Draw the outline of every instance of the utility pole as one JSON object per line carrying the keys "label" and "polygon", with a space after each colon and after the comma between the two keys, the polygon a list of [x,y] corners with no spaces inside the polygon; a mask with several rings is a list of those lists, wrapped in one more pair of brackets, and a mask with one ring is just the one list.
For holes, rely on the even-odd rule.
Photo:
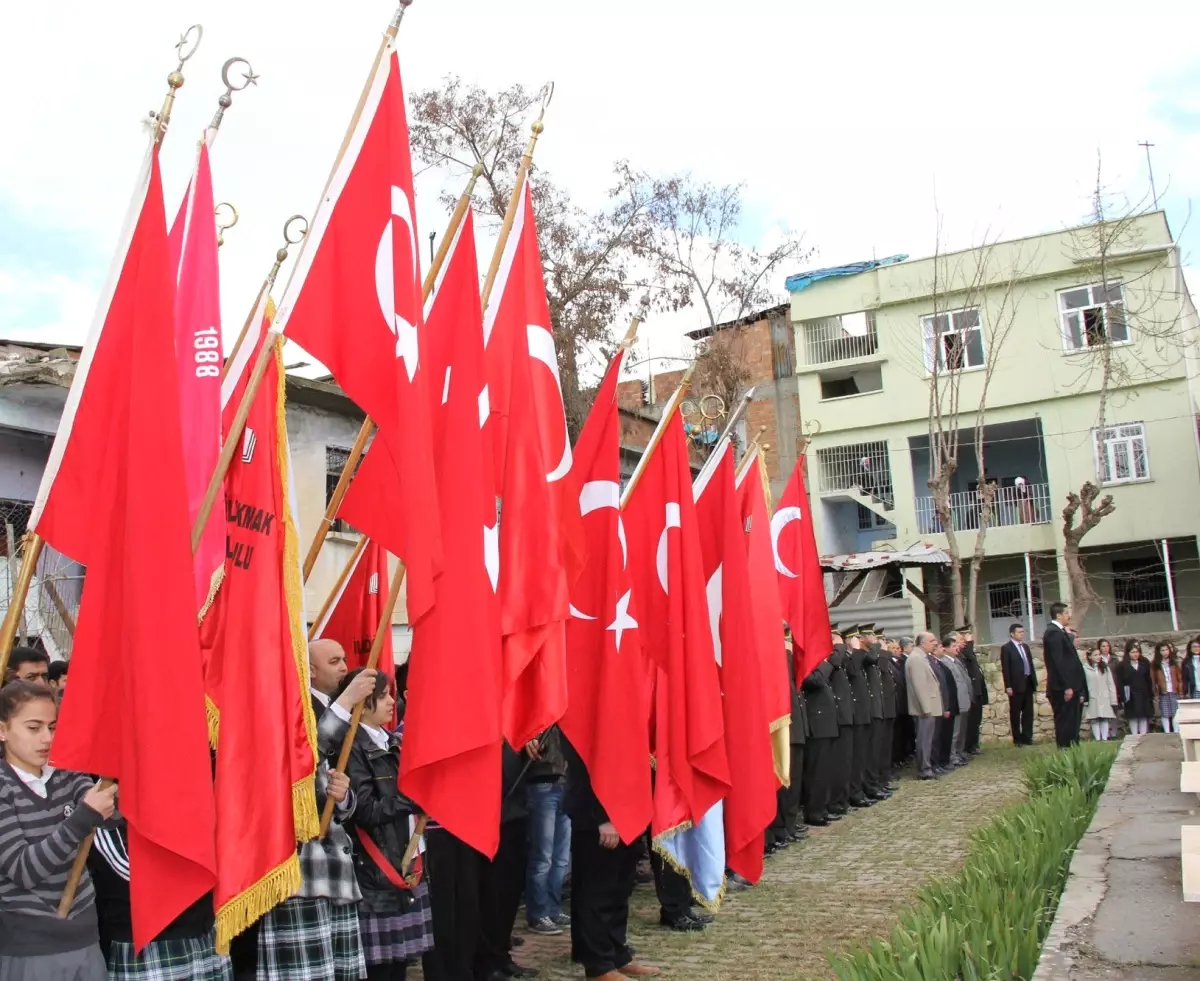
{"label": "utility pole", "polygon": [[1153,201],[1155,210],[1158,210],[1158,199],[1155,185],[1150,150],[1156,145],[1147,141],[1142,141],[1137,144],[1145,149]]}

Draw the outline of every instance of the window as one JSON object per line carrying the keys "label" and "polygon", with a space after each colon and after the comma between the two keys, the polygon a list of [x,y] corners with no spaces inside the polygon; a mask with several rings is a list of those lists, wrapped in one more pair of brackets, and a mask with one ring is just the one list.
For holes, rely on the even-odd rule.
{"label": "window", "polygon": [[889,520],[883,515],[877,513],[861,504],[857,504],[858,530],[869,530],[875,527],[885,527],[890,524]]}
{"label": "window", "polygon": [[[1024,580],[1009,581],[989,583],[988,588],[989,614],[992,620],[1023,620],[1026,615],[1026,584]],[[1043,614],[1040,581],[1032,578],[1029,583],[1033,604],[1033,615]]]}
{"label": "window", "polygon": [[1145,480],[1150,478],[1144,423],[1130,423],[1110,427],[1094,433],[1098,477],[1103,484],[1110,484]]}
{"label": "window", "polygon": [[1085,286],[1059,292],[1059,301],[1064,345],[1067,350],[1081,350],[1110,342],[1115,344],[1128,342],[1129,337],[1120,282]]}
{"label": "window", "polygon": [[1162,563],[1154,558],[1121,559],[1111,561],[1116,615],[1125,615],[1147,613],[1170,612],[1170,602],[1166,577]]}
{"label": "window", "polygon": [[980,313],[977,307],[922,317],[926,371],[953,371],[978,368],[984,366],[984,348]]}
{"label": "window", "polygon": [[[342,472],[350,456],[350,451],[339,447],[332,447],[326,446],[326,488],[325,499],[326,507],[331,502]],[[335,518],[329,529],[334,532],[345,533],[354,533],[354,529],[341,518]],[[356,467],[356,472],[365,457],[365,452],[360,458]]]}
{"label": "window", "polygon": [[819,375],[822,401],[827,400],[883,391],[882,369],[877,365],[858,368],[853,370],[837,369]]}

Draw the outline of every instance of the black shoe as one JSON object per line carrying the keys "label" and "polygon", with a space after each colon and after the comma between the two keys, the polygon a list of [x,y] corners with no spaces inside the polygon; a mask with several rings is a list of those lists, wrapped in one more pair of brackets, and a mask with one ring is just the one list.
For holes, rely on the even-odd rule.
{"label": "black shoe", "polygon": [[875,802],[865,797],[851,799],[850,804],[851,808],[863,809],[871,806]]}
{"label": "black shoe", "polygon": [[777,846],[773,841],[766,844],[764,848],[764,857],[772,857],[778,850]]}
{"label": "black shoe", "polygon": [[791,833],[790,837],[793,842],[800,842],[808,837],[808,831],[807,827],[802,827]]}
{"label": "black shoe", "polygon": [[831,810],[828,820],[831,822],[835,822],[840,821],[844,817],[846,812],[832,812]]}
{"label": "black shoe", "polygon": [[848,807],[841,805],[837,805],[835,806],[830,806],[828,810],[830,817],[840,817],[848,813]]}
{"label": "black shoe", "polygon": [[523,966],[510,961],[511,962],[502,969],[504,975],[510,978],[533,978],[538,977],[540,972],[535,968]]}
{"label": "black shoe", "polygon": [[509,949],[511,950],[524,946],[525,940],[521,937],[515,935],[510,937],[509,942]]}
{"label": "black shoe", "polygon": [[810,826],[821,827],[827,827],[830,823],[830,819],[827,817],[814,818],[816,817],[806,817],[806,824]]}
{"label": "black shoe", "polygon": [[791,846],[791,840],[785,838],[776,842],[775,847],[777,851],[785,850]]}
{"label": "black shoe", "polygon": [[664,914],[660,914],[660,925],[677,932],[698,932],[705,929],[705,924],[693,919],[688,913],[677,916],[669,917]]}
{"label": "black shoe", "polygon": [[693,909],[687,914],[693,921],[704,926],[711,924],[716,918],[711,914]]}
{"label": "black shoe", "polygon": [[751,883],[746,879],[737,873],[729,871],[727,875],[726,892],[738,892],[743,891],[751,887]]}
{"label": "black shoe", "polygon": [[938,775],[932,772],[925,774],[919,774],[918,779],[922,781],[929,781],[938,779]]}

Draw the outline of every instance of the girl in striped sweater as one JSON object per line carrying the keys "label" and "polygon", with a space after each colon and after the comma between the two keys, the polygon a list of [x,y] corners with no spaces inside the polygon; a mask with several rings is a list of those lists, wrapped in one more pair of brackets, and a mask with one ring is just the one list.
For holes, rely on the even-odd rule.
{"label": "girl in striped sweater", "polygon": [[97,925],[93,886],[85,872],[67,918],[60,920],[56,911],[81,841],[114,812],[116,788],[98,789],[88,776],[55,769],[47,764],[57,715],[57,702],[48,686],[17,680],[0,689],[0,736],[5,760],[0,765],[0,981],[107,981],[106,967],[97,942]]}

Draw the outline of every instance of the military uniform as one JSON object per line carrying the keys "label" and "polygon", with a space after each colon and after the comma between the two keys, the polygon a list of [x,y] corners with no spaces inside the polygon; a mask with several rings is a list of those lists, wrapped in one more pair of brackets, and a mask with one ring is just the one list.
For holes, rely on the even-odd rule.
{"label": "military uniform", "polygon": [[868,806],[872,798],[868,768],[871,750],[871,735],[872,713],[870,687],[866,671],[867,651],[861,648],[848,648],[848,666],[847,672],[852,692],[853,730],[852,762],[850,771],[849,790],[851,806]]}
{"label": "military uniform", "polygon": [[877,750],[877,776],[886,790],[891,781],[894,736],[897,714],[897,689],[896,670],[891,653],[881,648],[878,653],[880,674],[882,685],[883,717]]}
{"label": "military uniform", "polygon": [[829,822],[829,807],[835,780],[835,749],[840,733],[838,718],[838,702],[831,684],[834,667],[827,658],[818,665],[801,684],[805,700],[807,728],[804,755],[802,798],[804,820],[808,825],[823,826]]}
{"label": "military uniform", "polygon": [[849,674],[852,667],[849,654],[844,645],[838,644],[828,658],[833,670],[830,677],[830,686],[836,699],[839,733],[834,745],[831,772],[830,813],[839,816],[849,811],[851,792],[851,778],[854,762],[854,697]]}
{"label": "military uniform", "polygon": [[791,714],[789,731],[790,753],[789,765],[790,787],[780,787],[777,793],[777,811],[775,820],[768,829],[766,838],[768,849],[785,847],[793,841],[799,841],[806,833],[801,817],[804,764],[807,735],[807,714],[804,694],[795,684],[791,655],[788,651],[788,669],[791,694]]}
{"label": "military uniform", "polygon": [[867,752],[864,768],[864,792],[869,797],[881,798],[887,796],[888,772],[880,769],[879,749],[882,743],[883,712],[882,670],[879,663],[881,648],[876,644],[871,644],[864,652],[864,666],[869,692],[871,719]]}

